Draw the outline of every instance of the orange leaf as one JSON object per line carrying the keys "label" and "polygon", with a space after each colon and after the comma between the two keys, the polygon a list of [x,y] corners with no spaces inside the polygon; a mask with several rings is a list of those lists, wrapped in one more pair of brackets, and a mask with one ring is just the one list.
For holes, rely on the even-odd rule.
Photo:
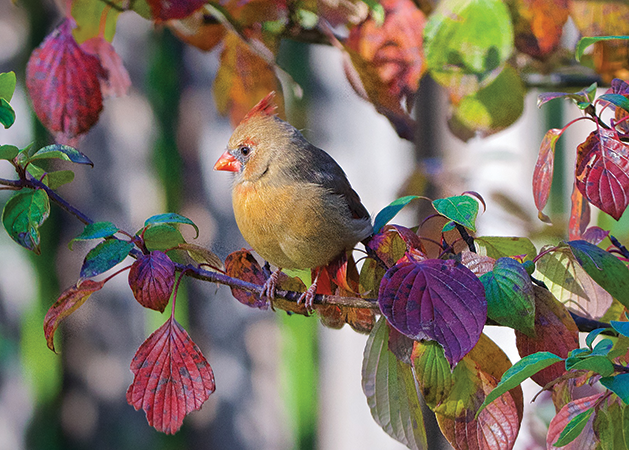
{"label": "orange leaf", "polygon": [[569,222],[569,240],[576,240],[581,239],[587,228],[590,221],[590,208],[589,204],[578,189],[577,189],[576,182],[573,186],[573,191],[571,197],[571,210]]}
{"label": "orange leaf", "polygon": [[546,133],[540,147],[538,158],[535,167],[533,175],[533,191],[536,208],[541,212],[544,208],[548,200],[552,182],[554,167],[554,156],[556,143],[561,134],[562,130],[558,129],[549,129]]}
{"label": "orange leaf", "polygon": [[237,34],[230,32],[224,38],[224,48],[221,54],[221,63],[213,87],[217,108],[221,114],[228,114],[234,127],[238,125],[247,112],[271,91],[276,91],[278,96],[277,103],[280,109],[279,113],[282,117],[284,101],[280,93],[281,87],[275,75],[273,68],[262,58],[248,47]]}
{"label": "orange leaf", "polygon": [[[242,249],[228,255],[225,260],[225,272],[228,276],[262,286],[266,281],[267,278],[257,261],[249,251]],[[248,306],[263,309],[267,309],[267,301],[254,293],[235,288],[231,288],[232,294],[238,301]]]}
{"label": "orange leaf", "polygon": [[77,285],[75,285],[66,290],[59,296],[57,300],[50,308],[46,314],[44,320],[44,332],[48,348],[55,352],[54,341],[54,334],[61,321],[67,317],[80,307],[93,293],[101,289],[106,281],[85,280]]}
{"label": "orange leaf", "polygon": [[212,369],[200,350],[180,324],[172,317],[146,340],[137,351],[130,366],[135,378],[127,391],[127,402],[137,410],[141,408],[145,411],[148,423],[157,430],[171,435],[179,430],[186,415],[192,411],[199,409],[215,389],[214,375]]}
{"label": "orange leaf", "polygon": [[510,5],[513,16],[515,37],[515,44],[518,50],[541,60],[545,59],[557,49],[561,40],[563,27],[567,20],[569,15],[568,0],[516,0]]}
{"label": "orange leaf", "polygon": [[[579,347],[577,326],[563,304],[556,300],[548,290],[533,285],[535,294],[535,327],[536,337],[532,338],[516,330],[516,345],[522,357],[541,351],[548,351],[562,358],[566,358],[571,350]],[[565,365],[561,360],[530,377],[540,386],[544,386],[560,376],[565,372]]]}

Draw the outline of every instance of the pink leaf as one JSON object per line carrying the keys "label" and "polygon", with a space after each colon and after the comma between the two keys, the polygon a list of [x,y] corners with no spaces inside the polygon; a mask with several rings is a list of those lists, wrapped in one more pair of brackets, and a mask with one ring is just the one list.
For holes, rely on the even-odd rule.
{"label": "pink leaf", "polygon": [[618,139],[614,131],[600,128],[590,134],[586,140],[578,146],[578,150],[575,175],[577,188],[587,199],[591,203],[617,220],[619,219],[629,203],[629,146]]}
{"label": "pink leaf", "polygon": [[130,78],[128,73],[124,66],[120,57],[110,43],[102,37],[98,36],[87,40],[80,45],[81,49],[97,57],[101,64],[108,74],[107,78],[101,79],[101,92],[104,97],[116,96],[120,97],[126,95],[131,84]]}
{"label": "pink leaf", "polygon": [[50,34],[38,48],[33,51],[27,65],[26,83],[36,114],[44,125],[55,137],[58,142],[67,143],[74,143],[77,136],[86,132],[97,122],[102,107],[101,80],[107,78],[107,73],[97,58],[83,51],[73,38],[69,21],[65,20],[61,25]]}
{"label": "pink leaf", "polygon": [[535,204],[540,213],[545,206],[548,200],[550,192],[554,167],[554,155],[556,143],[561,134],[562,130],[558,129],[549,129],[546,133],[540,147],[539,153],[533,176],[533,189]]}
{"label": "pink leaf", "polygon": [[[546,442],[549,449],[556,449],[552,444],[555,443],[566,426],[573,418],[589,409],[593,407],[605,393],[600,393],[591,396],[578,399],[567,403],[555,416],[550,422]],[[598,440],[595,435],[592,425],[595,417],[593,414],[578,438],[567,445],[561,448],[565,450],[575,449],[584,450],[597,448]]]}
{"label": "pink leaf", "polygon": [[573,186],[573,191],[571,197],[571,210],[569,222],[569,240],[579,240],[585,232],[590,221],[590,208],[589,204],[578,189],[577,189],[576,182]]}
{"label": "pink leaf", "polygon": [[145,411],[148,423],[157,430],[171,435],[179,430],[186,414],[199,409],[215,389],[214,375],[212,369],[200,350],[180,324],[172,316],[168,321],[152,334],[138,349],[131,364],[131,370],[134,374],[134,379],[127,391],[127,402],[137,410],[141,408]]}

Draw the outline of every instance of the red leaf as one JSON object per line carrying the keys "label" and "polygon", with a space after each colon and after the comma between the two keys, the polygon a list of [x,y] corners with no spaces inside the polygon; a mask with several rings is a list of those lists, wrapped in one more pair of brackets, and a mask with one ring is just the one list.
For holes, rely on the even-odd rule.
{"label": "red leaf", "polygon": [[87,40],[80,45],[81,49],[97,57],[108,75],[106,79],[101,79],[101,94],[106,97],[113,96],[122,96],[126,95],[131,84],[130,78],[128,73],[124,66],[120,57],[110,43],[102,37],[98,36]]}
{"label": "red leaf", "polygon": [[419,262],[407,262],[399,264],[388,270],[381,283],[378,298],[380,308],[383,314],[396,329],[411,338],[435,340],[444,347],[445,355],[452,367],[475,346],[485,325],[487,308],[483,285],[471,271],[461,264],[452,260],[429,259]]}
{"label": "red leaf", "polygon": [[585,232],[590,221],[590,209],[589,204],[577,188],[575,183],[573,187],[573,191],[571,197],[571,212],[569,222],[569,240],[577,240],[581,238]]}
{"label": "red leaf", "polygon": [[[232,253],[227,256],[225,260],[225,272],[228,276],[262,286],[266,281],[267,278],[262,269],[251,253],[243,249]],[[263,309],[267,309],[267,300],[254,293],[235,288],[231,288],[232,294],[238,301],[248,306]]]}
{"label": "red leaf", "polygon": [[77,285],[75,285],[66,290],[59,296],[57,300],[50,308],[46,314],[44,320],[44,332],[48,348],[55,352],[54,341],[54,334],[61,321],[70,315],[77,309],[95,292],[101,289],[106,281],[85,280]]}
{"label": "red leaf", "polygon": [[380,24],[371,16],[361,24],[351,29],[346,44],[348,48],[358,53],[368,62],[375,67],[378,75],[390,93],[400,102],[404,101],[409,112],[413,105],[413,99],[421,78],[426,69],[422,45],[423,41],[423,30],[426,19],[424,13],[410,0],[384,0],[380,2],[385,12],[384,24]]}
{"label": "red leaf", "polygon": [[161,21],[175,19],[182,19],[190,15],[195,11],[203,6],[207,2],[204,0],[146,0],[150,7],[153,18],[157,21]]}
{"label": "red leaf", "polygon": [[558,129],[549,129],[546,133],[540,147],[539,153],[533,175],[533,191],[536,208],[541,212],[544,209],[549,197],[552,181],[554,165],[554,155],[556,143],[561,134],[562,130]]}
{"label": "red leaf", "polygon": [[618,220],[629,203],[629,146],[618,139],[614,131],[601,128],[591,133],[585,141],[579,145],[576,164],[576,185],[580,192],[595,206]]}
{"label": "red leaf", "polygon": [[137,301],[144,307],[163,312],[169,301],[175,281],[175,265],[167,255],[160,251],[156,250],[147,255],[143,255],[135,261],[131,267],[128,278],[130,286]]}
{"label": "red leaf", "polygon": [[148,423],[157,430],[171,435],[179,430],[186,415],[192,411],[199,409],[215,389],[214,375],[210,365],[187,333],[172,316],[168,321],[152,334],[138,349],[130,366],[135,378],[127,391],[127,402],[137,410],[141,408],[145,411]]}
{"label": "red leaf", "polygon": [[36,114],[44,125],[55,137],[58,142],[73,143],[77,136],[88,131],[97,121],[102,107],[101,80],[107,78],[107,74],[98,59],[82,50],[73,38],[69,21],[65,20],[61,25],[50,34],[38,48],[33,51],[27,65],[26,83]]}
{"label": "red leaf", "polygon": [[[565,359],[571,350],[579,347],[578,336],[578,329],[572,318],[564,306],[547,290],[533,285],[535,293],[535,328],[536,336],[532,338],[516,330],[516,344],[521,358],[540,351],[547,351]],[[537,373],[530,378],[542,387],[562,375],[565,371],[565,364],[561,361]]]}
{"label": "red leaf", "polygon": [[[578,399],[567,403],[555,416],[550,422],[546,440],[548,448],[558,448],[551,445],[556,442],[562,432],[570,421],[579,414],[593,407],[605,393],[601,393]],[[595,435],[592,425],[596,414],[593,414],[578,438],[567,445],[561,448],[566,450],[577,449],[581,450],[597,448],[598,440]]]}

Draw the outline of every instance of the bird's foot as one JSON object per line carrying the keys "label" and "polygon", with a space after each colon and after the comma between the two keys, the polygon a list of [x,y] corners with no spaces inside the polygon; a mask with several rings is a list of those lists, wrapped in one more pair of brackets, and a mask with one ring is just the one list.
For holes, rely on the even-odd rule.
{"label": "bird's foot", "polygon": [[262,291],[261,295],[267,298],[271,310],[275,311],[273,304],[274,299],[278,281],[282,270],[278,268],[277,270],[271,273],[271,274],[262,287]]}
{"label": "bird's foot", "polygon": [[308,315],[312,314],[314,311],[314,299],[316,294],[319,277],[321,270],[322,269],[318,268],[313,270],[316,270],[314,279],[310,287],[298,298],[297,303],[298,305],[303,302],[305,308]]}

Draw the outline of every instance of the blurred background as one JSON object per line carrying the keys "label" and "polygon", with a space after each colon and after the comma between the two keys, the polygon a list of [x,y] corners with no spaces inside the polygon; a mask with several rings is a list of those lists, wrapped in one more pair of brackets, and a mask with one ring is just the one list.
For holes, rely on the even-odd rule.
{"label": "blurred background", "polygon": [[[210,362],[215,374],[217,389],[201,410],[188,416],[180,433],[168,437],[149,427],[142,411],[137,412],[126,403],[125,392],[133,378],[128,366],[138,346],[168,318],[138,306],[123,276],[113,279],[63,324],[57,355],[47,349],[42,329],[43,316],[60,291],[74,284],[89,245],[76,243],[71,252],[66,244],[83,229],[80,223],[53,207],[52,216],[42,229],[42,256],[35,256],[15,245],[5,233],[0,233],[0,450],[11,449],[402,449],[373,422],[359,381],[365,337],[348,328],[333,330],[322,327],[318,320],[250,309],[234,300],[227,288],[186,279],[177,304],[177,317]],[[246,245],[232,217],[229,175],[211,171],[232,131],[229,121],[216,112],[211,86],[218,67],[220,49],[206,53],[180,43],[168,32],[133,14],[122,14],[113,43],[131,76],[132,86],[128,96],[107,99],[99,122],[78,147],[95,163],[95,168],[77,168],[74,182],[63,187],[59,193],[94,220],[107,220],[133,233],[152,215],[173,210],[193,220],[202,230],[196,243],[210,248],[222,258]],[[487,139],[475,138],[464,144],[446,131],[446,100],[429,78],[419,87],[417,145],[401,140],[384,117],[355,95],[345,77],[339,52],[329,47],[283,42],[279,60],[305,91],[303,103],[287,102],[287,116],[313,143],[329,152],[341,165],[372,215],[398,197],[410,193],[438,197],[476,190],[487,201],[488,211],[479,217],[479,234],[537,236],[545,226],[538,222],[531,192],[531,177],[542,136],[547,129],[569,122],[560,102],[539,112],[535,105],[537,91],[528,92],[524,114],[514,126]],[[0,2],[0,72],[16,71],[19,84],[12,103],[17,113],[16,125],[2,133],[0,144],[43,145],[50,139],[33,114],[24,87],[24,69],[30,53],[62,19],[54,3],[44,0]],[[517,449],[545,448],[538,435],[547,420],[542,409],[527,414]],[[560,214],[571,189],[570,176],[558,179],[551,208]],[[396,218],[396,223],[414,227],[427,212],[418,204]],[[492,336],[513,358],[517,358],[512,331],[491,330]],[[575,127],[562,143],[573,149],[587,134]],[[433,428],[431,448],[447,448]],[[0,166],[0,177],[13,177],[7,164]],[[531,386],[525,393],[525,405],[536,391]],[[561,160],[569,174],[573,160]]]}

